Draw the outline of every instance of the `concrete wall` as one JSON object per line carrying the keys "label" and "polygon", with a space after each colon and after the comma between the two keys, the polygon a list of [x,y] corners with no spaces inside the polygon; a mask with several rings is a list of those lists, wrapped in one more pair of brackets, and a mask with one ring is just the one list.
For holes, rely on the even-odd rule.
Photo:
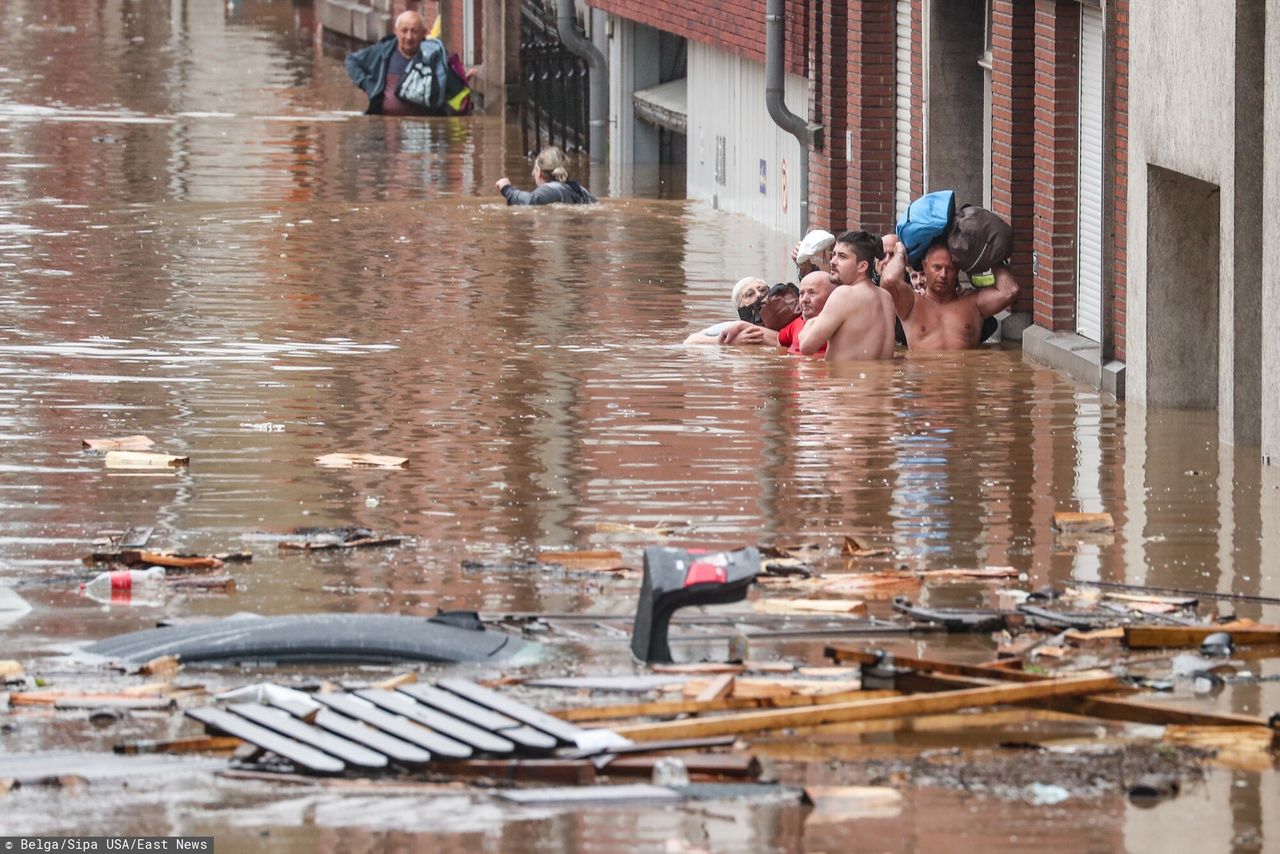
{"label": "concrete wall", "polygon": [[1265,78],[1273,83],[1265,87],[1264,124],[1272,130],[1264,139],[1264,167],[1253,172],[1255,181],[1260,173],[1263,179],[1264,209],[1273,213],[1264,220],[1263,248],[1261,278],[1263,291],[1261,301],[1263,308],[1261,320],[1261,363],[1270,369],[1263,372],[1261,386],[1261,446],[1264,457],[1269,457],[1273,466],[1280,465],[1280,372],[1274,367],[1280,363],[1280,295],[1280,217],[1273,215],[1280,203],[1280,136],[1273,129],[1280,128],[1280,82],[1280,39],[1280,3],[1267,3],[1265,26],[1266,53],[1265,60]]}
{"label": "concrete wall", "polygon": [[944,3],[930,3],[928,98],[927,190],[955,189],[957,205],[968,203],[981,204],[985,201],[984,174],[984,74],[976,60],[983,51],[985,10],[984,0],[948,0]]}
{"label": "concrete wall", "polygon": [[[1148,402],[1152,377],[1177,368],[1153,359],[1148,344],[1148,299],[1152,273],[1147,265],[1154,247],[1149,246],[1147,209],[1149,164],[1217,186],[1220,192],[1219,277],[1218,329],[1203,329],[1201,334],[1229,343],[1233,334],[1235,218],[1235,58],[1236,24],[1231,5],[1177,0],[1171,3],[1133,3],[1130,12],[1130,132],[1127,242],[1129,262],[1128,361],[1127,394],[1132,401]],[[1234,413],[1235,358],[1232,345],[1218,347],[1218,407],[1222,437],[1231,438]],[[1214,50],[1189,50],[1188,45],[1213,44]],[[1257,180],[1256,176],[1241,176],[1241,180]]]}
{"label": "concrete wall", "polygon": [[[722,209],[740,212],[777,230],[798,236],[800,226],[799,189],[801,146],[795,138],[774,124],[766,109],[764,65],[728,52],[692,41],[688,46],[688,148],[687,197],[708,201]],[[801,115],[806,114],[807,80],[788,73],[785,79],[785,97],[788,108]],[[717,139],[721,135],[725,140],[725,184],[716,181]]]}

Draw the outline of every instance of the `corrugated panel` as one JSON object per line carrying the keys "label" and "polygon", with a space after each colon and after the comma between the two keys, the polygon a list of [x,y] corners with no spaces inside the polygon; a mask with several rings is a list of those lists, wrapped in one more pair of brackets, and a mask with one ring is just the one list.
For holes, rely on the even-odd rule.
{"label": "corrugated panel", "polygon": [[911,200],[911,103],[912,99],[911,76],[912,67],[911,26],[912,0],[897,0],[896,7],[895,100],[895,215],[902,216]]}
{"label": "corrugated panel", "polygon": [[1081,21],[1079,139],[1079,167],[1077,333],[1094,341],[1100,341],[1102,336],[1101,295],[1103,216],[1103,65],[1104,28],[1102,11],[1082,5]]}

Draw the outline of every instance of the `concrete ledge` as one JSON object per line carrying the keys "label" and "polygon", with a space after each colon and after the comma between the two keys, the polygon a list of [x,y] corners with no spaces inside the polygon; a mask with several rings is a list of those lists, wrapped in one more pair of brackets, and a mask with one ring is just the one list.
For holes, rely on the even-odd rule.
{"label": "concrete ledge", "polygon": [[384,7],[388,3],[378,2],[355,2],[355,0],[316,0],[317,17],[324,28],[341,35],[359,41],[372,43],[391,33],[393,25],[393,18]]}
{"label": "concrete ledge", "polygon": [[1118,399],[1123,399],[1125,367],[1124,362],[1112,361],[1104,366],[1101,362],[1101,348],[1098,343],[1072,333],[1052,332],[1039,326],[1030,326],[1022,333],[1022,346],[1024,357],[1061,371],[1077,381],[1114,395]]}

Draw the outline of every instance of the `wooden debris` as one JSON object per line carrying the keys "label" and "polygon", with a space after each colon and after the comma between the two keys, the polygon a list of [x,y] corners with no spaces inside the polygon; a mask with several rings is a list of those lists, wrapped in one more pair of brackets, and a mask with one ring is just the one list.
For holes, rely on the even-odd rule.
{"label": "wooden debris", "polygon": [[803,802],[813,807],[813,811],[805,817],[805,825],[828,823],[870,818],[892,818],[900,815],[904,801],[903,796],[896,790],[888,787],[870,786],[841,786],[811,785],[805,787]]}
{"label": "wooden debris", "polygon": [[850,690],[830,694],[794,695],[767,697],[729,697],[703,703],[694,700],[664,701],[559,710],[553,714],[566,721],[591,721],[616,720],[643,717],[669,717],[678,715],[753,709],[801,707],[863,699],[874,699],[901,695],[896,691],[876,691]]}
{"label": "wooden debris", "polygon": [[1005,684],[916,696],[837,703],[801,709],[782,709],[741,713],[712,718],[626,726],[615,729],[619,735],[641,741],[658,739],[726,734],[740,734],[858,720],[868,720],[955,711],[960,709],[1014,703],[1035,699],[1096,693],[1117,689],[1118,683],[1113,676],[1089,676],[1049,680],[1023,684]]}
{"label": "wooden debris", "polygon": [[891,548],[874,548],[868,547],[852,536],[846,536],[840,553],[847,557],[855,557],[859,558],[889,556],[895,555],[895,551]]}
{"label": "wooden debris", "polygon": [[595,528],[598,533],[630,533],[650,537],[665,537],[670,536],[677,532],[681,526],[665,526],[660,522],[652,528],[644,528],[628,524],[609,522],[597,522]]}
{"label": "wooden debris", "polygon": [[753,610],[757,613],[774,614],[813,613],[829,613],[865,615],[867,609],[865,601],[846,599],[789,599],[769,598],[752,601]]}
{"label": "wooden debris", "polygon": [[108,451],[104,458],[105,467],[113,469],[140,469],[175,468],[189,465],[189,457],[158,453],[134,451]]}
{"label": "wooden debris", "polygon": [[[771,697],[781,697],[803,695],[827,694],[853,690],[861,686],[857,680],[843,681],[812,679],[793,679],[781,680],[765,678],[739,676],[733,681],[732,694],[735,698]],[[696,699],[712,684],[712,680],[692,680],[683,684],[682,689],[683,696]]]}
{"label": "wooden debris", "polygon": [[281,542],[278,546],[279,550],[317,551],[399,546],[403,539],[399,537],[383,537],[371,536],[339,542],[329,541],[322,542],[292,541]]}
{"label": "wooden debris", "polygon": [[711,680],[706,686],[695,698],[695,702],[704,703],[718,700],[731,695],[734,689],[735,681],[735,675],[731,673],[724,673]]}
{"label": "wooden debris", "polygon": [[1135,649],[1167,647],[1190,647],[1199,646],[1207,636],[1219,632],[1228,632],[1237,645],[1280,643],[1280,626],[1245,623],[1239,622],[1200,626],[1171,626],[1137,625],[1124,627],[1124,640],[1127,647]]}
{"label": "wooden debris", "polygon": [[156,444],[144,435],[133,435],[119,438],[91,439],[82,439],[82,447],[87,450],[102,451],[144,451]]}
{"label": "wooden debris", "polygon": [[377,689],[388,690],[393,690],[403,685],[415,684],[418,680],[418,674],[412,671],[408,671],[378,682],[373,683],[370,687]]}
{"label": "wooden debris", "polygon": [[942,579],[988,579],[1017,578],[1020,574],[1014,567],[1006,566],[992,566],[980,568],[952,568],[933,570],[918,570],[913,573],[923,579],[932,581]]}
{"label": "wooden debris", "polygon": [[237,586],[235,578],[229,575],[214,575],[212,576],[202,576],[176,577],[166,578],[169,589],[177,591],[186,590],[194,590],[231,593],[235,591]]}
{"label": "wooden debris", "polygon": [[[761,763],[754,755],[745,754],[701,753],[693,754],[684,753],[679,757],[690,777],[704,779],[710,778],[757,779],[761,772]],[[617,756],[604,765],[600,772],[610,776],[621,776],[651,778],[655,765],[665,757],[658,756],[641,756]]]}
{"label": "wooden debris", "polygon": [[1087,513],[1068,511],[1061,511],[1054,514],[1052,525],[1055,531],[1065,534],[1111,533],[1115,530],[1114,521],[1110,513]]}
{"label": "wooden debris", "polygon": [[186,753],[197,752],[224,753],[233,751],[245,743],[236,737],[202,735],[162,740],[146,740],[116,743],[113,748],[115,753],[132,755],[158,753]]}
{"label": "wooden debris", "polygon": [[1125,633],[1123,627],[1116,627],[1100,629],[1090,631],[1083,631],[1075,629],[1070,629],[1063,633],[1063,637],[1068,641],[1080,645],[1093,645],[1110,643],[1123,640]]}
{"label": "wooden debris", "polygon": [[367,453],[331,453],[314,458],[316,466],[332,468],[397,468],[404,467],[408,462],[408,458],[395,456],[380,455]]}
{"label": "wooden debris", "polygon": [[177,673],[181,668],[178,655],[165,655],[151,659],[140,666],[137,671],[138,674],[148,676],[170,676]]}
{"label": "wooden debris", "polygon": [[76,710],[116,709],[127,710],[171,710],[177,706],[172,698],[156,697],[139,697],[100,695],[85,695],[83,696],[67,696],[55,699],[53,703],[54,708],[59,711]]}
{"label": "wooden debris", "polygon": [[[964,664],[903,655],[894,654],[891,661],[895,666],[920,669],[940,673],[1015,682],[1043,682],[1044,677],[1015,670],[1009,670],[982,665]],[[848,662],[866,665],[875,665],[882,661],[881,651],[838,645],[829,645],[823,650],[826,656],[838,662]]]}
{"label": "wooden debris", "polygon": [[1213,726],[1167,725],[1164,732],[1163,741],[1172,744],[1213,750],[1219,763],[1235,769],[1261,772],[1272,770],[1276,764],[1276,752],[1280,745],[1280,730],[1269,727],[1245,726]]}
{"label": "wooden debris", "polygon": [[626,569],[621,552],[614,550],[590,550],[568,551],[545,550],[540,553],[538,558],[541,563],[559,565],[569,569],[584,571],[596,571],[607,572]]}
{"label": "wooden debris", "polygon": [[15,681],[24,678],[24,669],[18,661],[14,660],[0,660],[0,682],[11,681]]}
{"label": "wooden debris", "polygon": [[434,774],[471,778],[486,778],[499,782],[540,782],[564,785],[587,786],[596,784],[596,769],[592,762],[586,759],[470,759],[431,763],[429,770]]}
{"label": "wooden debris", "polygon": [[726,673],[737,674],[745,671],[746,665],[742,663],[698,662],[700,663],[670,664],[657,663],[650,666],[653,672],[659,674],[717,674]]}
{"label": "wooden debris", "polygon": [[181,569],[218,569],[224,567],[224,562],[217,557],[152,551],[132,551],[126,550],[121,552],[121,561],[127,565],[150,565]]}
{"label": "wooden debris", "polygon": [[600,803],[611,804],[644,803],[678,803],[685,800],[685,796],[671,788],[647,784],[627,784],[623,785],[603,785],[576,787],[557,787],[501,790],[495,794],[497,798],[528,806],[575,805]]}

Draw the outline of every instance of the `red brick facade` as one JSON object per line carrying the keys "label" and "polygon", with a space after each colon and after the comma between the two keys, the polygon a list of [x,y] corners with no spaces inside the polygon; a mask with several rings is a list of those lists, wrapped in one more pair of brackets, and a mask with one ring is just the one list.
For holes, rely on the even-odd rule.
{"label": "red brick facade", "polygon": [[[1034,6],[1018,0],[993,0],[992,23],[992,209],[1015,226],[1015,242],[1011,269],[1020,283],[1032,283],[1032,247],[1034,242],[1035,30]],[[1034,288],[1022,289],[1016,310],[1030,311],[1033,305]]]}
{"label": "red brick facade", "polygon": [[881,234],[892,229],[895,223],[894,206],[895,154],[894,147],[895,117],[895,19],[893,3],[852,2],[849,9],[848,82],[847,96],[852,158],[849,167],[845,209],[849,223]]}

